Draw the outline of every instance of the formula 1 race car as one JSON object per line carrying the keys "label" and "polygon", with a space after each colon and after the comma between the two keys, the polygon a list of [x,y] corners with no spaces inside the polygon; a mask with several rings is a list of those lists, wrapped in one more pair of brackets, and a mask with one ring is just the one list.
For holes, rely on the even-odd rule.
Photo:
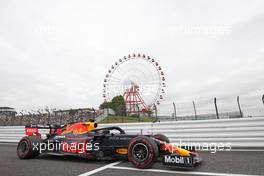
{"label": "formula 1 race car", "polygon": [[[64,155],[74,155],[91,159],[105,159],[109,158],[113,159],[128,160],[137,168],[142,168],[142,169],[151,167],[157,160],[159,158],[163,158],[163,165],[168,166],[172,166],[184,168],[193,168],[202,161],[202,160],[194,149],[187,150],[173,145],[169,143],[169,139],[164,135],[160,134],[152,135],[132,135],[126,134],[124,130],[117,126],[101,128],[97,128],[97,123],[91,122],[84,122],[74,123],[62,126],[60,125],[27,125],[25,128],[26,132],[26,136],[19,141],[17,148],[17,154],[19,158],[24,159],[34,158],[43,153],[48,154],[54,153]],[[49,129],[49,133],[45,139],[42,139],[38,129]]]}

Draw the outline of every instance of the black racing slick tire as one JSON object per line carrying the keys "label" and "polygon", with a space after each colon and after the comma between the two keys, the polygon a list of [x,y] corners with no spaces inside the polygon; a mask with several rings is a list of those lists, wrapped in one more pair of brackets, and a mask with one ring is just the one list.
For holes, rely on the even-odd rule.
{"label": "black racing slick tire", "polygon": [[156,134],[153,136],[156,140],[157,139],[163,142],[170,143],[170,141],[167,136],[166,136],[162,134]]}
{"label": "black racing slick tire", "polygon": [[156,161],[159,155],[159,152],[158,147],[156,143],[152,138],[144,136],[138,136],[134,138],[133,138],[129,144],[128,149],[128,160],[137,168],[143,169],[150,168]]}
{"label": "black racing slick tire", "polygon": [[25,136],[27,137],[23,137],[19,142],[17,148],[17,156],[21,159],[28,159],[37,157],[40,153],[40,147],[41,141],[42,141],[40,137],[36,136]]}

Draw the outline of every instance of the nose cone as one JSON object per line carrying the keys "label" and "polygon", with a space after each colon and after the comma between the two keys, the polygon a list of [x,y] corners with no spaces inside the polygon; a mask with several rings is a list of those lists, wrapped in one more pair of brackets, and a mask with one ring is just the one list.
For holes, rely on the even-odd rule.
{"label": "nose cone", "polygon": [[182,156],[190,156],[190,154],[191,152],[187,150],[179,148],[178,151],[178,153]]}

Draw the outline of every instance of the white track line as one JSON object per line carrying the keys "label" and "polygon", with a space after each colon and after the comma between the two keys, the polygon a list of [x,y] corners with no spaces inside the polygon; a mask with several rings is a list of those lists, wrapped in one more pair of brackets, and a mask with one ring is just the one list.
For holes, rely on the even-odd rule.
{"label": "white track line", "polygon": [[166,173],[177,174],[194,175],[205,175],[210,176],[208,175],[213,176],[258,176],[256,175],[252,175],[236,174],[220,173],[203,172],[198,172],[188,171],[190,172],[186,171],[187,172],[181,171],[164,170],[158,169],[140,169],[128,167],[110,166],[112,167],[108,167],[108,168],[113,169],[128,170],[137,171],[149,172]]}
{"label": "white track line", "polygon": [[89,171],[78,176],[89,176],[96,173],[104,170],[109,168],[114,167],[114,165],[120,164],[122,162],[120,161],[116,162],[115,162],[104,166],[93,170],[91,171]]}

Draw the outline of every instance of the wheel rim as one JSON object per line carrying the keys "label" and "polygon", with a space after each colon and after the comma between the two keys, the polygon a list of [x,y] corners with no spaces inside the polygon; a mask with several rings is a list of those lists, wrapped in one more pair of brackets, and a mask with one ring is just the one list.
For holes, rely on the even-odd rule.
{"label": "wheel rim", "polygon": [[25,154],[26,152],[27,154],[29,147],[28,149],[28,145],[26,141],[22,141],[19,145],[18,150],[19,156],[24,156]]}
{"label": "wheel rim", "polygon": [[139,144],[135,144],[132,149],[132,155],[133,159],[139,162],[143,162],[147,159],[149,152],[148,148],[145,144],[141,143],[137,143]]}

